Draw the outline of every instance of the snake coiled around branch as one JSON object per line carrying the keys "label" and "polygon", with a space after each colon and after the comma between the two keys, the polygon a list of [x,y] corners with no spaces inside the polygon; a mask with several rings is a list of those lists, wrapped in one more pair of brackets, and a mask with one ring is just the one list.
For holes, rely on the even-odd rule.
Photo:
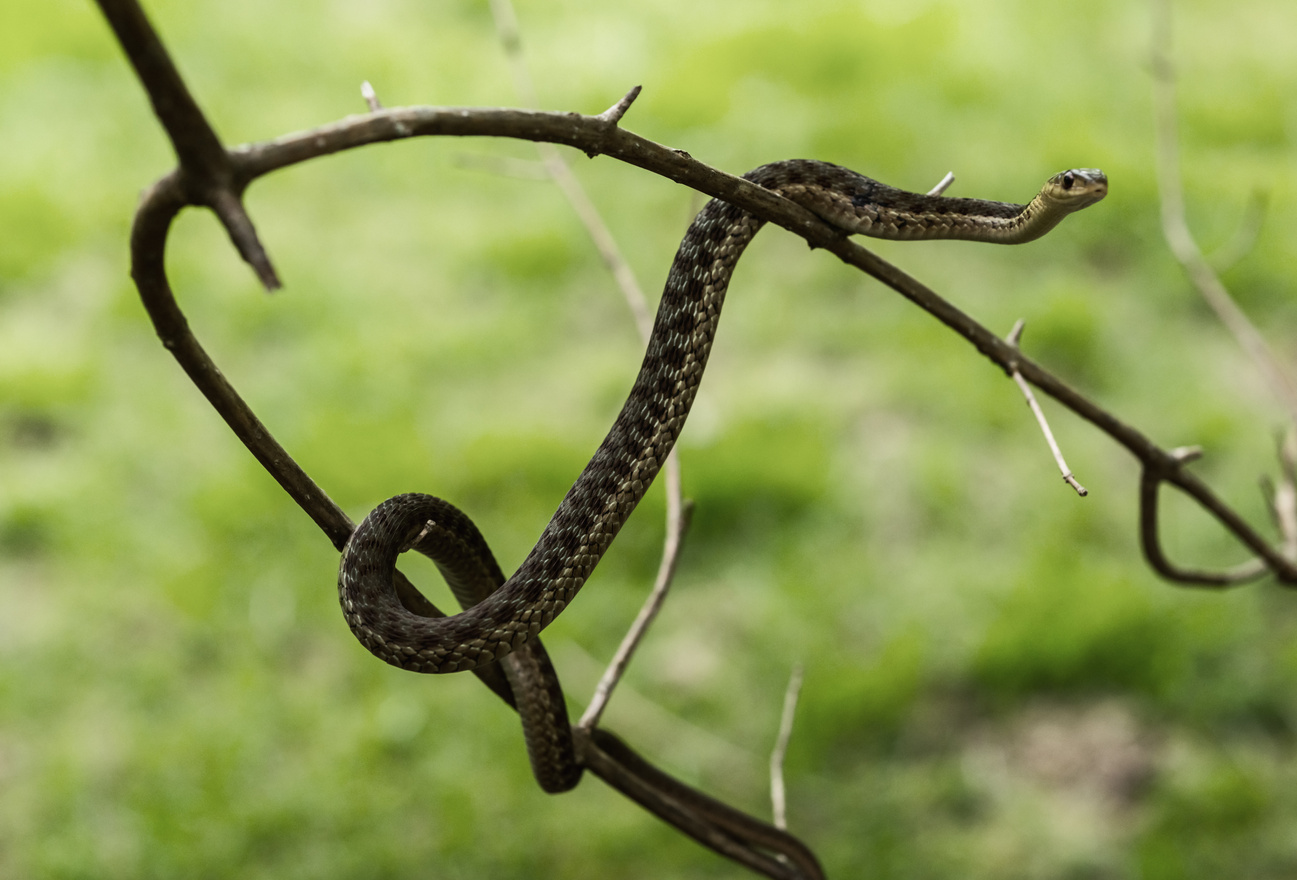
{"label": "snake coiled around branch", "polygon": [[[397,555],[411,548],[432,556],[443,571],[498,568],[477,531],[456,541],[445,538],[471,521],[446,502],[428,495],[404,494],[380,503],[358,526],[343,551],[338,584],[340,601],[347,623],[360,642],[378,658],[403,669],[430,674],[461,671],[502,658],[538,634],[571,602],[648,488],[681,432],[706,366],[728,285],[737,260],[765,221],[722,200],[713,200],[697,215],[678,249],[660,302],[651,339],[635,383],[615,423],[517,571],[500,585],[488,582],[459,596],[469,605],[461,615],[436,619],[417,616],[402,607],[392,582]],[[900,240],[958,239],[1010,244],[1032,241],[1055,227],[1065,216],[1100,200],[1107,192],[1106,176],[1094,169],[1076,169],[1056,174],[1027,205],[919,194],[899,190],[831,163],[792,159],[761,166],[744,177],[803,206],[845,233]],[[451,545],[477,561],[444,557]]]}

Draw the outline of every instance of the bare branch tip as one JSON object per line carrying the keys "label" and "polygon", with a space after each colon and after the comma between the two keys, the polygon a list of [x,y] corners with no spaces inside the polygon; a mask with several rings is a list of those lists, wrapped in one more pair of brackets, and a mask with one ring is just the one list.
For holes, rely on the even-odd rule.
{"label": "bare branch tip", "polygon": [[240,255],[254,270],[265,289],[270,293],[283,287],[239,196],[230,190],[221,190],[211,198],[209,205],[224,227]]}
{"label": "bare branch tip", "polygon": [[597,118],[616,126],[642,91],[642,86],[638,85],[630,90],[615,104],[603,113],[599,114]]}
{"label": "bare branch tip", "polygon": [[370,82],[367,80],[362,82],[361,87],[361,94],[371,112],[377,112],[383,109],[383,106]]}
{"label": "bare branch tip", "polygon": [[930,196],[937,196],[943,194],[955,180],[955,176],[953,172],[947,172],[947,174],[926,194]]}
{"label": "bare branch tip", "polygon": [[272,293],[282,288],[282,284],[270,259],[255,232],[249,223],[250,237],[245,241],[235,237],[234,230],[229,231],[241,256],[253,269],[266,291]]}
{"label": "bare branch tip", "polygon": [[1025,319],[1018,319],[1009,333],[1006,337],[1006,341],[1011,347],[1018,348],[1025,328]]}
{"label": "bare branch tip", "polygon": [[776,828],[786,831],[787,823],[786,797],[783,770],[800,692],[805,672],[801,663],[795,663],[785,692],[779,730],[770,759],[770,778],[773,822]]}

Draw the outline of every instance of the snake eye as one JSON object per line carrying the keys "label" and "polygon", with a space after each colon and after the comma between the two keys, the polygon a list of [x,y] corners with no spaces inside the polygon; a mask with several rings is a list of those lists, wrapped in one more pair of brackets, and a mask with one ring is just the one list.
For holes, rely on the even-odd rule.
{"label": "snake eye", "polygon": [[1062,182],[1062,186],[1064,190],[1070,190],[1075,182],[1074,176],[1070,171],[1064,174]]}

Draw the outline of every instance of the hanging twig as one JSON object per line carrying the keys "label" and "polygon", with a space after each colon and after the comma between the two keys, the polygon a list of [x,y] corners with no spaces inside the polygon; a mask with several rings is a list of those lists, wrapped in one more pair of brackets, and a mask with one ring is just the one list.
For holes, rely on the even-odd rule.
{"label": "hanging twig", "polygon": [[[1034,414],[1060,470],[1064,481],[1074,488],[1078,495],[1084,497],[1088,495],[1088,490],[1077,481],[1068,467],[1043,411],[1029,385],[1015,366],[1010,374],[1023,393],[1027,403]],[[1025,322],[1020,318],[1015,324],[1005,341],[1015,348],[1019,348]]]}

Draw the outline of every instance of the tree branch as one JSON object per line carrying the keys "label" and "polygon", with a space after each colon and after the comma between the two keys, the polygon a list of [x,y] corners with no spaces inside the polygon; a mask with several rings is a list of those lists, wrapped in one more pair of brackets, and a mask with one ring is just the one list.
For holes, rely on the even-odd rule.
{"label": "tree branch", "polygon": [[242,204],[242,193],[247,183],[239,179],[219,138],[192,96],[146,15],[135,0],[96,0],[150,98],[155,113],[171,141],[181,166],[176,182],[187,192],[188,203],[206,205],[216,213],[241,257],[252,266],[268,291],[282,286]]}

